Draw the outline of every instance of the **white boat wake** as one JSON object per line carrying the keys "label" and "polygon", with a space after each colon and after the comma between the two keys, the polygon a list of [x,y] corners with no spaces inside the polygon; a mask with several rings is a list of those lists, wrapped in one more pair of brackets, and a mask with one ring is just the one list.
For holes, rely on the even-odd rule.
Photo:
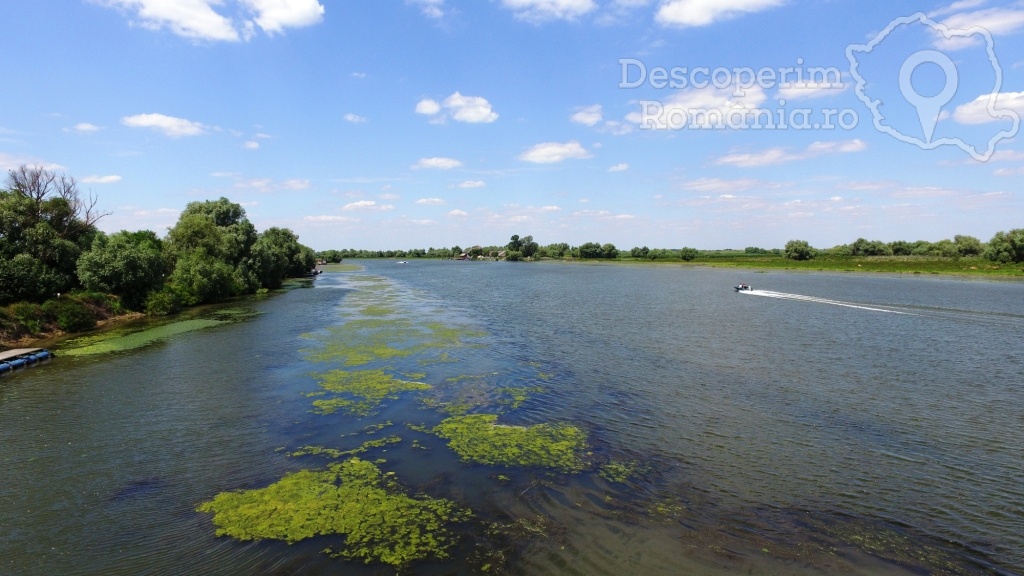
{"label": "white boat wake", "polygon": [[793,294],[778,292],[767,290],[741,290],[737,292],[741,294],[781,299],[804,301],[845,307],[878,312],[906,315],[918,315],[913,313],[891,309],[862,305],[854,303],[835,300],[824,298]]}

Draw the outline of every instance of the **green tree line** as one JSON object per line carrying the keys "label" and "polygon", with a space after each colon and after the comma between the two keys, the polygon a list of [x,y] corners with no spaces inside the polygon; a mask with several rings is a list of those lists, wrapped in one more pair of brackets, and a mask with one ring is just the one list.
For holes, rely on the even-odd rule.
{"label": "green tree line", "polygon": [[105,215],[96,211],[96,198],[83,196],[73,179],[38,167],[23,166],[9,172],[6,188],[0,190],[0,334],[9,339],[40,331],[53,324],[65,331],[79,331],[93,326],[99,317],[131,311],[165,315],[186,306],[220,301],[232,297],[277,288],[289,277],[303,276],[316,266],[315,253],[286,228],[271,228],[259,233],[246,217],[245,209],[225,198],[189,203],[163,239],[148,230],[107,234],[97,229],[96,222]]}

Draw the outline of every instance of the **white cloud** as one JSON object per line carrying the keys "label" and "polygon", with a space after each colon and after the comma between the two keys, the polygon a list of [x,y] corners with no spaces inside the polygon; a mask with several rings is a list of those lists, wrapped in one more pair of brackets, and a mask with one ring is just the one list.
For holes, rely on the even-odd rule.
{"label": "white cloud", "polygon": [[423,99],[416,104],[415,113],[427,115],[433,115],[439,113],[441,109],[441,105],[436,101],[432,99]]}
{"label": "white cloud", "polygon": [[953,119],[962,124],[979,124],[999,121],[1011,117],[1013,112],[1020,116],[1024,116],[1024,92],[1007,92],[995,94],[995,115],[989,111],[988,107],[993,98],[992,94],[981,95],[971,102],[958,106],[953,113]]}
{"label": "white cloud", "polygon": [[94,125],[90,123],[79,123],[74,126],[74,130],[81,133],[94,133],[102,129],[98,126]]}
{"label": "white cloud", "polygon": [[115,183],[121,181],[122,177],[118,175],[111,175],[101,176],[96,175],[83,178],[80,182],[87,184],[106,184]]}
{"label": "white cloud", "polygon": [[322,21],[325,8],[316,0],[241,0],[245,5],[255,12],[255,23],[267,33],[271,35],[284,32],[284,28],[298,28],[313,25]]}
{"label": "white cloud", "polygon": [[443,18],[445,14],[444,7],[444,0],[407,0],[407,3],[418,6],[423,14],[429,18],[438,19]]}
{"label": "white cloud", "polygon": [[627,120],[642,129],[664,130],[671,129],[690,129],[729,128],[735,125],[767,124],[773,121],[772,111],[759,109],[760,105],[768,98],[761,87],[755,86],[742,90],[740,96],[736,96],[738,86],[728,86],[724,88],[686,89],[678,92],[660,103],[641,103],[641,112],[634,112],[627,115]]}
{"label": "white cloud", "polygon": [[656,19],[660,24],[672,26],[689,27],[696,27],[709,25],[715,22],[736,17],[748,13],[757,12],[776,7],[784,3],[784,0],[667,0],[662,2],[656,15]]}
{"label": "white cloud", "polygon": [[325,7],[315,0],[94,0],[97,4],[118,9],[133,16],[132,23],[151,30],[168,29],[175,34],[189,39],[211,41],[237,41],[251,38],[257,25],[269,35],[281,33],[287,28],[305,27],[322,21]]}
{"label": "white cloud", "polygon": [[253,140],[243,142],[242,146],[244,149],[251,150],[255,150],[260,148],[260,143]]}
{"label": "white cloud", "polygon": [[429,168],[436,169],[441,169],[445,170],[463,166],[461,162],[455,159],[442,157],[434,157],[432,158],[422,158],[415,164],[410,167],[413,169]]}
{"label": "white cloud", "polygon": [[[440,103],[432,99],[424,99],[418,102],[415,111],[420,114],[434,116],[431,122],[440,124],[445,122],[449,116],[456,121],[467,123],[491,123],[497,120],[499,115],[493,111],[491,104],[484,97],[474,96],[465,96],[457,91]],[[446,113],[441,115],[442,110]]]}
{"label": "white cloud", "polygon": [[551,163],[558,163],[568,159],[583,159],[590,158],[591,154],[577,141],[571,141],[566,143],[550,142],[538,144],[532,147],[519,156],[519,159],[529,162],[546,164]]}
{"label": "white cloud", "polygon": [[954,30],[965,30],[975,27],[983,28],[995,36],[1006,35],[1016,32],[1024,26],[1024,10],[1001,7],[954,14],[941,23]]}
{"label": "white cloud", "polygon": [[457,121],[469,123],[490,123],[495,121],[499,115],[492,111],[491,105],[485,98],[473,96],[464,96],[456,92],[444,100],[444,106],[451,114],[453,118]]}
{"label": "white cloud", "polygon": [[280,181],[269,178],[255,178],[243,179],[234,174],[226,173],[224,177],[235,177],[234,187],[238,189],[252,190],[263,193],[269,193],[284,190],[296,191],[310,188],[311,184],[309,180],[296,178]]}
{"label": "white cloud", "polygon": [[620,172],[625,171],[629,169],[629,163],[620,163],[610,167],[607,172]]}
{"label": "white cloud", "polygon": [[319,215],[315,216],[306,216],[302,219],[307,222],[320,223],[356,222],[359,222],[358,218],[344,216],[328,215]]}
{"label": "white cloud", "polygon": [[598,104],[586,106],[576,108],[576,112],[570,116],[570,121],[587,126],[593,126],[599,123],[603,119],[602,106]]}
{"label": "white cloud", "polygon": [[444,200],[440,198],[423,198],[417,200],[415,204],[424,205],[444,205]]}
{"label": "white cloud", "polygon": [[379,204],[375,201],[369,200],[362,200],[344,205],[343,210],[376,211],[387,211],[395,209],[394,205],[385,204]]}
{"label": "white cloud", "polygon": [[506,8],[512,10],[516,18],[527,21],[537,23],[545,21],[558,19],[571,20],[588,13],[597,8],[597,4],[592,0],[502,0],[502,5]]}
{"label": "white cloud", "polygon": [[695,180],[683,183],[681,187],[685,190],[707,193],[722,193],[727,192],[731,193],[744,191],[763,185],[761,181],[753,179],[740,179],[726,180],[715,178],[702,178]]}
{"label": "white cloud", "polygon": [[561,210],[561,207],[554,205],[549,205],[547,206],[543,206],[539,208],[540,211],[545,212],[556,212]]}
{"label": "white cloud", "polygon": [[462,210],[455,209],[448,212],[448,216],[455,217],[464,217],[468,216],[468,213]]}
{"label": "white cloud", "polygon": [[844,141],[820,142],[811,143],[804,151],[793,152],[781,147],[776,147],[750,153],[739,153],[729,154],[716,160],[716,164],[743,167],[757,167],[781,164],[788,162],[807,159],[826,154],[847,153],[859,152],[867,148],[866,142],[858,139]]}
{"label": "white cloud", "polygon": [[150,128],[162,132],[167,136],[174,138],[185,136],[194,136],[204,134],[207,129],[201,123],[157,113],[123,117],[122,122],[125,126],[140,128]]}
{"label": "white cloud", "polygon": [[466,189],[486,187],[486,182],[479,180],[468,180],[458,184],[458,187]]}
{"label": "white cloud", "polygon": [[352,113],[348,113],[343,116],[344,120],[348,122],[357,124],[364,123],[368,122],[368,119],[362,116],[357,115]]}

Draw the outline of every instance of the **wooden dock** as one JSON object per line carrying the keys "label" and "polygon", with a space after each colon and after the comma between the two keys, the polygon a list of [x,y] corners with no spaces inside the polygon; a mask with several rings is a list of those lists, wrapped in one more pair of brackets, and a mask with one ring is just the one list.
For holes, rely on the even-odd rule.
{"label": "wooden dock", "polygon": [[42,348],[23,348],[19,349],[14,349],[0,352],[0,362],[23,355],[36,353],[45,350]]}

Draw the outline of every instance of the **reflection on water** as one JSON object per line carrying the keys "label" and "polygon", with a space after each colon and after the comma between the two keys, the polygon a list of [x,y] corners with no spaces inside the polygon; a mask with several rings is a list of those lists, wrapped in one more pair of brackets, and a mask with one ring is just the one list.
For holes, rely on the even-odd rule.
{"label": "reflection on water", "polygon": [[[417,565],[416,573],[473,573],[482,558],[508,553],[507,571],[518,574],[816,574],[1015,573],[1024,562],[1024,406],[1024,360],[1018,358],[1024,332],[1024,285],[935,279],[780,273],[757,275],[757,289],[798,297],[754,298],[733,293],[737,272],[686,268],[414,261],[405,266],[370,261],[365,271],[322,275],[314,287],[250,303],[259,315],[164,339],[136,350],[58,361],[0,382],[0,572],[16,574],[336,573],[342,561],[320,554],[326,541],[240,543],[214,536],[210,517],[193,510],[220,491],[267,487],[289,471],[326,465],[323,455],[287,456],[305,445],[348,449],[363,442],[368,424],[392,423],[378,433],[403,439],[372,453],[407,486],[470,506],[482,522],[519,522],[501,534],[467,533],[454,561]],[[317,372],[338,367],[311,364],[311,338],[347,321],[398,317],[473,330],[473,345],[430,349],[387,359],[395,373],[422,374],[433,389],[388,399],[374,417],[314,413],[309,394],[318,391]],[[456,410],[503,413],[503,423],[521,425],[568,422],[587,430],[594,468],[579,475],[463,463],[438,437],[425,432]],[[635,463],[642,473],[615,479],[597,473],[599,463]],[[379,568],[345,563],[344,572],[374,574]]]}

